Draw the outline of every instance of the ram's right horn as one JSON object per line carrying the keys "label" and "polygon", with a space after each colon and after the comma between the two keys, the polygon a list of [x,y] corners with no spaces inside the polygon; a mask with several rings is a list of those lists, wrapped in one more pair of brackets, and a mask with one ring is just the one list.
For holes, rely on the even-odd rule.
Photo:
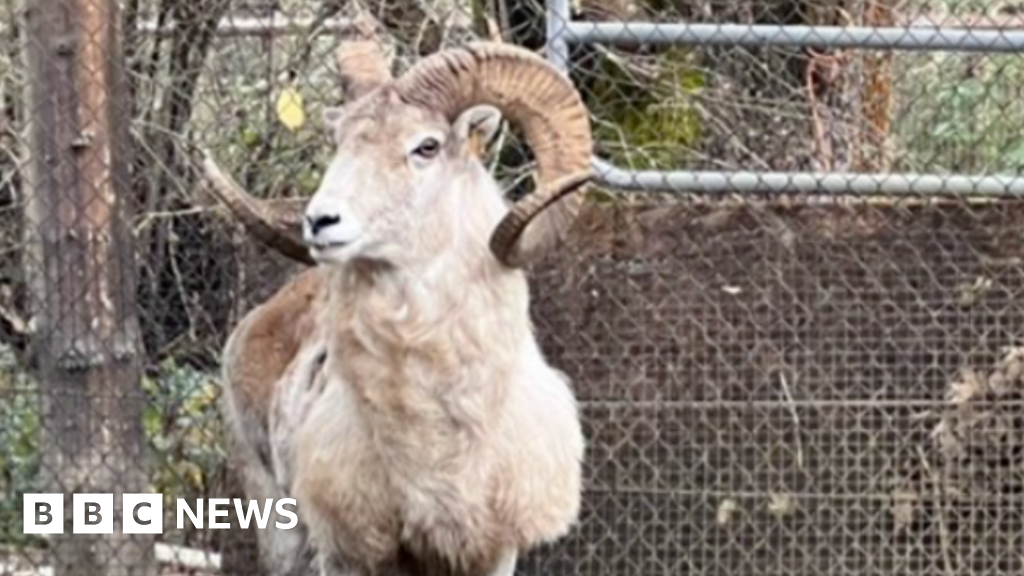
{"label": "ram's right horn", "polygon": [[578,92],[569,79],[543,58],[523,48],[504,44],[484,42],[441,52],[424,59],[396,81],[399,91],[406,100],[418,105],[439,110],[452,120],[472,105],[487,104],[495,106],[513,123],[521,127],[538,164],[536,190],[516,203],[494,231],[490,247],[499,260],[510,267],[522,267],[559,245],[578,214],[583,199],[577,190],[591,180],[592,135],[588,112]]}

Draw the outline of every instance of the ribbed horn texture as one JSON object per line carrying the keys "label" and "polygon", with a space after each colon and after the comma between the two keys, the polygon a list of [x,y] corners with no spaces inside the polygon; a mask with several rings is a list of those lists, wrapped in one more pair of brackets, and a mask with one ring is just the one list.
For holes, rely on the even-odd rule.
{"label": "ribbed horn texture", "polygon": [[538,165],[536,190],[515,204],[492,234],[490,248],[500,261],[511,267],[522,267],[560,243],[579,211],[583,197],[573,193],[591,178],[592,136],[588,112],[577,91],[570,81],[544,59],[522,48],[498,43],[481,42],[435,54],[422,60],[396,81],[397,90],[407,102],[442,112],[452,122],[468,107],[483,104],[495,106],[512,122],[522,129],[527,144],[532,149]]}
{"label": "ribbed horn texture", "polygon": [[336,52],[336,59],[344,93],[350,101],[361,97],[393,79],[390,61],[384,52],[382,41],[377,32],[378,25],[375,19],[365,12],[360,12],[353,20],[353,29],[340,45]]}
{"label": "ribbed horn texture", "polygon": [[225,204],[251,235],[289,258],[308,265],[315,265],[315,261],[310,254],[301,236],[302,210],[304,203],[289,200],[274,202],[255,198],[243,189],[241,185],[223,171],[209,154],[204,154],[203,165],[205,177],[210,182],[214,195]]}

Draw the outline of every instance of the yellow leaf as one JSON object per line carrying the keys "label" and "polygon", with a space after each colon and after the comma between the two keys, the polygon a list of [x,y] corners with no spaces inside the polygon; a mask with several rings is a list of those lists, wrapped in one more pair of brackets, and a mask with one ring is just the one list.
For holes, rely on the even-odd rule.
{"label": "yellow leaf", "polygon": [[290,130],[294,131],[301,127],[305,121],[305,116],[302,97],[294,88],[288,87],[282,91],[278,98],[276,105],[276,110],[279,120]]}

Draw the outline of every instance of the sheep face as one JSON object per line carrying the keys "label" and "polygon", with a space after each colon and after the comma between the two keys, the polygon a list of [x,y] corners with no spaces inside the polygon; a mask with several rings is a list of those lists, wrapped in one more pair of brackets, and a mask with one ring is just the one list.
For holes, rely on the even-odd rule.
{"label": "sheep face", "polygon": [[[384,262],[394,266],[437,259],[446,246],[460,246],[460,255],[474,254],[473,246],[483,246],[501,267],[519,269],[559,246],[580,208],[583,196],[574,193],[591,179],[591,135],[588,112],[571,81],[540,56],[522,48],[492,43],[473,43],[425,57],[396,79],[375,41],[355,41],[338,48],[338,59],[347,105],[324,113],[336,150],[321,186],[299,215],[288,205],[255,199],[221,172],[209,156],[202,162],[218,196],[259,240],[303,264],[343,265],[358,260]],[[502,118],[517,128],[535,159],[534,190],[507,207],[496,184],[483,168],[478,155],[495,134]]]}
{"label": "sheep face", "polygon": [[[488,233],[501,217],[504,206],[497,188],[480,161],[480,149],[493,138],[500,126],[501,114],[495,107],[483,105],[469,108],[450,123],[438,112],[402,102],[397,93],[386,89],[365,101],[357,101],[352,108],[330,108],[323,117],[336,149],[319,187],[306,206],[302,233],[313,257],[323,265],[342,265],[357,260],[403,265],[427,263],[458,242],[473,241],[485,246]],[[471,235],[471,227],[479,227],[481,235]]]}

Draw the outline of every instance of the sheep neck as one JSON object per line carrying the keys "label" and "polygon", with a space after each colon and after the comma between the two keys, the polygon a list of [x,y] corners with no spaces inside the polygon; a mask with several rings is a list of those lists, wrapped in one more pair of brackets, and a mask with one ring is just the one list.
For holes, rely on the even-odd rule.
{"label": "sheep neck", "polygon": [[[329,370],[355,393],[376,439],[397,458],[454,458],[483,437],[496,425],[494,414],[504,400],[507,382],[531,334],[528,312],[528,290],[524,275],[500,268],[485,251],[474,258],[450,258],[423,269],[407,270],[383,267],[353,266],[338,271],[332,279],[329,296],[331,315]],[[436,447],[429,451],[421,451],[424,445]]]}

